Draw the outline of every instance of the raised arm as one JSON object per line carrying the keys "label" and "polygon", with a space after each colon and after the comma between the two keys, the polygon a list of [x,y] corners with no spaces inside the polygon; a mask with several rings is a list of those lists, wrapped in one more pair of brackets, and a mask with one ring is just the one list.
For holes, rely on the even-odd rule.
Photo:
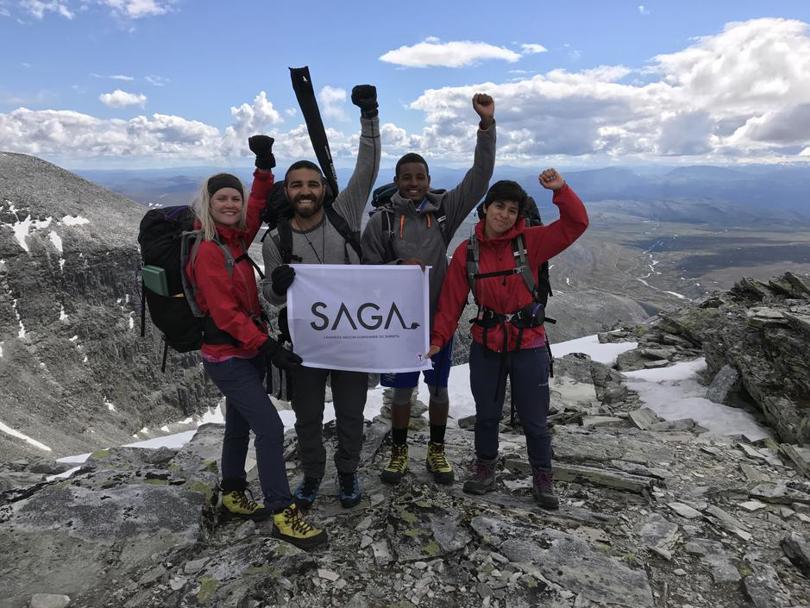
{"label": "raised arm", "polygon": [[274,184],[274,177],[272,170],[276,163],[272,150],[274,139],[266,135],[254,135],[248,139],[249,148],[256,155],[254,177],[248,201],[247,217],[246,224],[250,243],[254,239],[261,225],[260,215],[266,203],[267,196]]}
{"label": "raised arm", "polygon": [[334,203],[335,210],[346,219],[350,226],[357,230],[360,229],[363,213],[377,177],[381,155],[378,109],[376,88],[371,85],[357,85],[352,90],[351,101],[361,109],[361,132],[355,169],[345,189],[338,194]]}
{"label": "raised arm", "polygon": [[472,97],[473,108],[480,118],[473,163],[472,167],[468,170],[461,182],[453,189],[448,192],[444,200],[447,231],[451,235],[461,224],[475,206],[486,193],[494,170],[496,139],[496,132],[494,115],[495,109],[494,100],[489,95],[478,93]]}
{"label": "raised arm", "polygon": [[548,225],[529,228],[524,231],[531,263],[538,265],[563,251],[586,231],[589,221],[585,207],[581,200],[554,169],[547,169],[540,174],[538,178],[541,185],[545,188],[553,191],[553,197],[552,202],[560,209],[560,218]]}

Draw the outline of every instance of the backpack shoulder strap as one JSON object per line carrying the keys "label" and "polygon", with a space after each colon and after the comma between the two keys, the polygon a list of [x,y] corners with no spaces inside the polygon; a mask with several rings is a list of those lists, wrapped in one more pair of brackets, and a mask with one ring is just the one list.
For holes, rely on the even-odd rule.
{"label": "backpack shoulder strap", "polygon": [[447,235],[446,218],[446,212],[444,206],[443,199],[438,208],[433,214],[434,218],[438,225],[445,243],[445,246],[449,247],[450,242],[452,239],[452,235]]}
{"label": "backpack shoulder strap", "polygon": [[478,304],[478,300],[475,288],[475,282],[478,275],[479,263],[479,241],[474,233],[469,237],[467,245],[466,268],[467,279],[471,293],[476,304]]}
{"label": "backpack shoulder strap", "polygon": [[296,261],[300,262],[301,258],[293,255],[293,238],[291,225],[287,218],[280,218],[275,228],[269,232],[274,241],[279,251],[283,264],[289,264]]}
{"label": "backpack shoulder strap", "polygon": [[[324,207],[325,213],[328,220],[345,241],[344,250],[346,245],[351,247],[357,255],[358,259],[362,260],[362,250],[360,240],[360,232],[353,230],[343,216],[338,213],[331,204]],[[348,251],[346,251],[346,263],[349,263],[348,255]]]}
{"label": "backpack shoulder strap", "polygon": [[516,272],[520,274],[534,300],[538,300],[537,286],[528,263],[528,258],[525,240],[522,234],[518,234],[512,241],[513,255],[515,262]]}

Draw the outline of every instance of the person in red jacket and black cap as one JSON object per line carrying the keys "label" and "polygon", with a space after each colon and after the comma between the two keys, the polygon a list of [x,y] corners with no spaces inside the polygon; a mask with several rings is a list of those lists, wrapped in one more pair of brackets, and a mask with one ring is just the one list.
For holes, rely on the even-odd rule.
{"label": "person in red jacket and black cap", "polygon": [[533,494],[543,508],[556,509],[560,503],[552,488],[551,439],[547,424],[549,404],[549,357],[543,325],[544,311],[535,292],[539,266],[573,243],[587,229],[588,219],[583,203],[553,168],[539,174],[540,185],[553,191],[553,202],[560,208],[560,219],[546,226],[525,227],[523,217],[526,213],[528,195],[515,181],[499,181],[490,188],[483,203],[484,217],[476,226],[474,236],[457,248],[450,263],[434,319],[429,355],[433,355],[452,338],[471,288],[479,310],[471,329],[473,340],[469,358],[470,383],[476,409],[474,474],[464,483],[463,490],[468,493],[481,494],[495,489],[495,469],[498,452],[498,434],[505,394],[506,375],[510,378],[512,395],[526,438],[528,455],[533,472]]}
{"label": "person in red jacket and black cap", "polygon": [[[265,204],[266,194],[274,180],[271,170],[276,164],[272,151],[273,139],[267,136],[254,136],[249,139],[250,148],[256,155],[256,169],[249,201],[245,205],[245,189],[238,177],[224,172],[206,179],[194,206],[203,240],[186,268],[186,274],[195,287],[197,305],[205,315],[201,352],[205,371],[226,398],[225,428],[223,444],[221,473],[222,509],[227,516],[262,520],[273,516],[273,535],[303,548],[311,548],[326,542],[326,532],[306,523],[292,499],[286,472],[283,450],[283,424],[264,387],[263,380],[267,357],[278,367],[289,369],[301,365],[302,359],[269,337],[262,318],[255,275],[246,252],[261,224],[260,213]],[[259,480],[264,498],[263,504],[248,498],[245,465],[251,430],[255,435],[255,446]],[[223,249],[228,249],[231,259],[227,260]]]}

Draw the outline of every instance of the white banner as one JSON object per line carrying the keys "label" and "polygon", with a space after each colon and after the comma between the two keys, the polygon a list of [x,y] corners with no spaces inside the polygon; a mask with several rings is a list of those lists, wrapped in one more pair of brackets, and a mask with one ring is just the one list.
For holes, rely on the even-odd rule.
{"label": "white banner", "polygon": [[429,270],[412,265],[345,265],[295,264],[295,280],[287,293],[288,321],[295,352],[302,357],[306,367],[381,373],[415,371],[431,368],[431,362],[425,355],[429,345]]}

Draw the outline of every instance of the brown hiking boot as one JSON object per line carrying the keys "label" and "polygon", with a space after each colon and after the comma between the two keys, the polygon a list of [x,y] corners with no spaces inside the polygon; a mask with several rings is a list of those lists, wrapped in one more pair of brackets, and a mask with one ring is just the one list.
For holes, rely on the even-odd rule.
{"label": "brown hiking boot", "polygon": [[472,464],[472,476],[465,481],[463,485],[463,492],[470,494],[482,495],[488,492],[495,490],[495,475],[496,459],[488,460],[477,458]]}
{"label": "brown hiking boot", "polygon": [[554,492],[553,485],[553,477],[551,469],[537,468],[533,468],[533,494],[536,502],[543,508],[551,510],[555,510],[559,508],[559,500]]}

